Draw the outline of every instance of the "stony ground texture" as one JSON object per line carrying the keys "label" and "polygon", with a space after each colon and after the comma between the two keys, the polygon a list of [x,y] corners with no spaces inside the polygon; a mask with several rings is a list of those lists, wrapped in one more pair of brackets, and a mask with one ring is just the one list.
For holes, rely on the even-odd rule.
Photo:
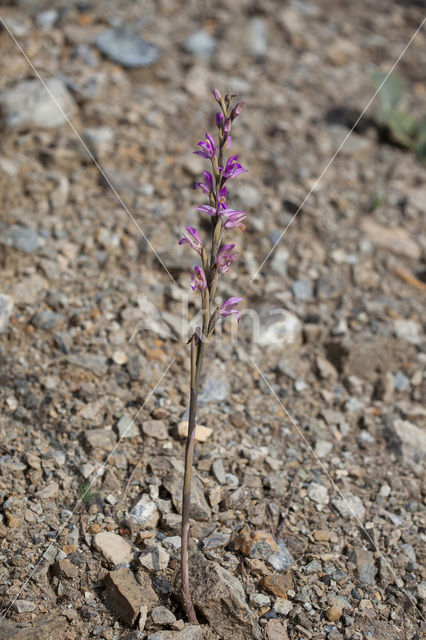
{"label": "stony ground texture", "polygon": [[[377,119],[377,100],[369,108],[259,274],[253,276],[374,93],[370,77],[374,67],[389,69],[420,23],[425,3],[388,1],[194,1],[54,3],[23,1],[2,5],[0,14],[64,111],[58,109],[5,28],[0,33],[0,146],[1,375],[0,527],[1,639],[219,639],[420,639],[425,617],[424,522],[425,390],[422,314],[425,296],[425,169],[410,153],[391,145]],[[192,584],[201,627],[188,627],[178,599],[179,519],[184,434],[188,403],[188,348],[177,338],[186,294],[192,316],[197,302],[188,289],[191,256],[176,244],[184,224],[196,224],[199,197],[191,188],[204,164],[191,151],[215,116],[210,87],[231,88],[247,105],[235,129],[233,145],[251,172],[234,182],[231,202],[248,210],[248,231],[234,236],[242,254],[220,294],[244,296],[247,312],[236,334],[231,322],[209,348],[200,404],[193,498]],[[397,67],[408,85],[406,108],[417,115],[425,112],[425,33],[421,31]]]}

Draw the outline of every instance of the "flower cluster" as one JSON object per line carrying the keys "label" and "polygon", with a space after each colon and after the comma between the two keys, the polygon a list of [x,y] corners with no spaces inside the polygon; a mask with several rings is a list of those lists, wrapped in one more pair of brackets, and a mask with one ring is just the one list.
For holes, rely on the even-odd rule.
{"label": "flower cluster", "polygon": [[212,332],[218,318],[236,315],[239,321],[242,312],[235,307],[244,299],[232,296],[220,305],[210,314],[210,303],[214,298],[219,277],[226,273],[238,257],[238,252],[234,252],[235,244],[227,244],[222,242],[225,231],[235,229],[245,230],[244,220],[247,214],[243,211],[234,209],[228,205],[228,197],[227,182],[248,171],[238,161],[238,155],[233,155],[225,159],[225,152],[230,148],[232,139],[230,133],[233,122],[241,112],[244,102],[238,102],[231,108],[232,99],[236,96],[230,93],[223,97],[218,90],[214,88],[213,95],[221,110],[216,115],[217,141],[208,132],[198,144],[199,149],[194,153],[211,162],[211,170],[203,170],[203,181],[195,183],[194,188],[200,190],[208,199],[208,203],[200,205],[197,210],[209,216],[211,220],[211,236],[208,251],[197,230],[192,227],[185,227],[187,233],[180,239],[179,244],[188,244],[201,258],[202,266],[196,266],[192,275],[191,286],[193,290],[201,293],[205,320],[203,330],[206,337]]}

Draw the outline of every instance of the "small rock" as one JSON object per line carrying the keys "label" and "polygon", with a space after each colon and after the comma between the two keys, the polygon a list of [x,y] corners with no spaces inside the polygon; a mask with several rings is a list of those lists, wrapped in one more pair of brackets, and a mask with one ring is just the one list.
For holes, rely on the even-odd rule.
{"label": "small rock", "polygon": [[282,624],[279,620],[275,619],[270,619],[267,624],[265,630],[265,640],[288,640],[288,636],[286,628]]}
{"label": "small rock", "polygon": [[173,640],[202,640],[203,634],[202,628],[198,625],[189,625],[183,629],[173,636]]}
{"label": "small rock", "polygon": [[318,372],[321,378],[324,379],[336,380],[338,376],[337,372],[334,366],[326,359],[321,357],[316,357],[316,364]]}
{"label": "small rock", "polygon": [[157,606],[152,610],[151,614],[153,623],[160,626],[165,625],[169,625],[173,624],[176,620],[176,618],[172,611],[163,606]]}
{"label": "small rock", "polygon": [[144,631],[147,619],[148,613],[148,606],[145,602],[141,605],[140,610],[140,614],[138,622],[138,628],[140,632]]}
{"label": "small rock", "polygon": [[185,43],[185,48],[188,52],[201,59],[208,60],[213,56],[216,48],[216,42],[208,32],[204,30],[199,30],[188,37]]}
{"label": "small rock", "polygon": [[139,434],[139,430],[133,419],[128,415],[124,414],[120,419],[117,425],[118,433],[120,438],[128,438],[137,437]]}
{"label": "small rock", "polygon": [[[213,432],[211,428],[197,424],[195,434],[195,440],[199,442],[206,442],[210,437]],[[188,421],[181,421],[178,425],[178,436],[182,438],[186,438],[188,433]]]}
{"label": "small rock", "polygon": [[95,44],[100,51],[110,59],[126,68],[145,67],[153,65],[157,60],[159,55],[158,48],[154,45],[144,40],[138,33],[127,27],[119,27],[104,31],[95,39]]}
{"label": "small rock", "polygon": [[287,616],[292,609],[293,607],[293,603],[287,599],[286,599],[279,597],[275,600],[274,606],[274,610],[275,610],[277,614]]}
{"label": "small rock", "polygon": [[422,582],[418,584],[417,589],[418,598],[422,600],[426,600],[426,581],[422,581]]}
{"label": "small rock", "polygon": [[134,506],[129,513],[130,519],[137,524],[142,525],[146,528],[150,528],[155,529],[160,516],[155,503],[153,502],[148,494],[144,494]]}
{"label": "small rock", "polygon": [[325,457],[331,452],[333,448],[333,444],[331,442],[324,440],[317,440],[316,444],[315,445],[315,452],[319,458],[321,458]]}
{"label": "small rock", "polygon": [[221,485],[225,485],[227,480],[226,478],[226,474],[223,463],[222,459],[218,458],[218,459],[214,460],[212,466],[212,470],[214,475],[216,479]]}
{"label": "small rock", "polygon": [[108,429],[98,428],[100,429],[90,429],[84,433],[84,442],[89,452],[98,460],[103,459],[105,451],[111,451],[116,442],[116,437],[113,431]]}
{"label": "small rock", "polygon": [[23,251],[26,253],[33,253],[39,246],[39,239],[37,234],[33,229],[18,225],[13,225],[5,232],[3,241],[6,245],[11,246],[16,249]]}
{"label": "small rock", "polygon": [[138,615],[143,604],[143,594],[130,569],[124,568],[109,572],[105,579],[105,585],[108,598],[110,605],[114,612],[124,624],[131,626],[133,625]]}
{"label": "small rock", "polygon": [[154,545],[146,550],[147,551],[142,552],[138,559],[139,563],[145,568],[149,571],[155,572],[165,570],[167,567],[170,560],[170,556],[164,548],[160,545]]}
{"label": "small rock", "polygon": [[177,535],[175,536],[169,536],[163,539],[162,541],[162,545],[167,548],[172,550],[177,551],[181,548],[181,536]]}
{"label": "small rock", "polygon": [[[104,356],[100,356],[87,352],[76,354],[72,354],[68,355],[67,360],[70,364],[81,367],[87,370],[92,371],[95,375],[99,376],[103,376],[107,371],[107,360]],[[99,430],[101,431],[106,432],[105,430]]]}
{"label": "small rock", "polygon": [[351,494],[346,494],[345,499],[337,498],[333,499],[332,502],[333,506],[337,509],[342,517],[347,518],[356,517],[362,521],[365,516],[365,509],[359,497]]}
{"label": "small rock", "polygon": [[253,18],[250,22],[250,50],[253,55],[263,56],[267,53],[268,49],[268,28],[266,20],[263,18],[257,17],[259,18]]}
{"label": "small rock", "polygon": [[167,427],[165,422],[161,420],[148,420],[143,423],[142,428],[144,434],[150,437],[154,438],[158,440],[163,440],[168,439],[168,432]]}
{"label": "small rock", "polygon": [[36,608],[36,604],[33,602],[25,600],[16,600],[14,603],[14,607],[18,614],[27,613],[32,611]]}
{"label": "small rock", "polygon": [[231,534],[230,530],[222,532],[214,531],[208,536],[203,539],[203,547],[206,549],[212,549],[220,547],[224,547],[228,545],[231,539]]}
{"label": "small rock", "polygon": [[71,560],[67,558],[62,558],[58,560],[54,563],[53,571],[54,575],[60,578],[64,578],[71,579],[78,577],[78,569],[76,565],[71,562]]}
{"label": "small rock", "polygon": [[34,326],[40,329],[45,330],[54,330],[64,321],[65,317],[63,314],[57,313],[53,311],[48,310],[44,310],[37,313],[33,316],[31,321]]}
{"label": "small rock", "polygon": [[391,372],[387,372],[379,378],[376,383],[374,391],[374,398],[384,402],[388,402],[392,399],[395,387],[393,374]]}
{"label": "small rock", "polygon": [[207,378],[202,387],[199,397],[199,404],[204,405],[210,403],[219,403],[224,402],[228,399],[230,391],[230,385],[224,374],[220,376],[222,377],[218,378],[213,376]]}
{"label": "small rock", "polygon": [[55,9],[51,9],[42,12],[37,15],[36,20],[36,25],[44,27],[53,27],[58,18],[58,11],[54,10]]}
{"label": "small rock", "polygon": [[426,457],[426,430],[422,429],[411,422],[406,420],[396,419],[387,428],[385,432],[388,446],[394,450],[398,456],[407,462],[422,463]]}
{"label": "small rock", "polygon": [[264,607],[268,606],[269,607],[271,603],[271,601],[270,597],[264,594],[257,592],[255,592],[250,595],[250,603],[254,605],[256,608],[261,609]]}
{"label": "small rock", "polygon": [[109,155],[112,151],[115,138],[115,131],[110,127],[103,126],[105,127],[93,128],[89,128],[85,129],[82,136],[84,141],[92,154],[97,159],[101,159]]}
{"label": "small rock", "polygon": [[112,354],[112,359],[114,363],[119,365],[123,365],[127,362],[128,358],[127,354],[124,351],[118,350]]}
{"label": "small rock", "polygon": [[342,614],[343,616],[343,611],[340,607],[336,606],[331,606],[326,612],[327,619],[331,621],[335,621],[341,618]]}
{"label": "small rock", "polygon": [[287,569],[294,563],[294,559],[284,542],[280,540],[278,543],[278,551],[272,555],[267,558],[267,562],[277,571],[283,571]]}
{"label": "small rock", "polygon": [[313,288],[311,282],[304,280],[296,280],[292,283],[291,287],[294,297],[299,301],[305,301],[311,298],[313,293]]}
{"label": "small rock", "polygon": [[129,358],[126,364],[126,368],[129,375],[132,381],[137,381],[141,380],[144,368],[144,362],[142,358],[139,354],[135,354]]}
{"label": "small rock", "polygon": [[12,312],[14,304],[13,299],[9,296],[5,294],[0,294],[0,334],[4,332],[8,325],[10,316]]}
{"label": "small rock", "polygon": [[261,346],[272,346],[276,349],[281,348],[285,345],[291,345],[298,346],[302,341],[302,324],[298,317],[285,310],[280,310],[280,314],[274,315],[269,318],[269,324],[262,327],[262,331],[257,339],[257,343]]}
{"label": "small rock", "polygon": [[410,381],[408,377],[406,376],[401,372],[397,372],[395,376],[394,377],[394,386],[397,392],[403,392],[409,390],[410,386]]}
{"label": "small rock", "polygon": [[400,338],[404,339],[413,344],[419,344],[422,339],[422,328],[420,324],[412,320],[396,319],[394,322],[395,335]]}
{"label": "small rock", "polygon": [[99,550],[106,559],[114,565],[117,565],[123,563],[130,563],[133,558],[133,553],[131,545],[122,537],[112,532],[103,531],[95,535],[93,541],[94,547]]}
{"label": "small rock", "polygon": [[[204,486],[199,476],[195,473],[192,478],[191,497],[191,517],[196,520],[208,521],[211,516],[211,510],[204,494]],[[173,503],[177,511],[181,514],[182,507],[183,468],[182,473],[179,471],[173,471],[166,476],[163,481],[163,485],[172,496]]]}
{"label": "small rock", "polygon": [[329,500],[328,492],[327,488],[320,484],[312,482],[308,486],[308,495],[311,500],[322,506],[328,504]]}
{"label": "small rock", "polygon": [[356,60],[360,53],[360,51],[357,46],[353,44],[350,40],[342,38],[333,38],[332,43],[327,46],[325,50],[326,61],[335,66],[342,66],[354,60]]}
{"label": "small rock", "polygon": [[285,573],[281,574],[273,574],[269,576],[264,576],[260,582],[260,586],[265,589],[272,594],[284,599],[287,599],[289,590],[290,592],[293,588],[293,579],[291,573]]}
{"label": "small rock", "polygon": [[234,540],[235,549],[247,557],[261,559],[266,559],[276,552],[278,548],[273,536],[269,532],[260,530],[255,531],[251,531],[248,526],[244,526]]}
{"label": "small rock", "polygon": [[[7,127],[21,129],[42,128],[51,129],[62,125],[76,113],[76,105],[72,96],[62,81],[56,78],[46,79],[46,89],[38,79],[24,80],[5,90],[0,93],[0,106],[5,114],[5,122]],[[51,94],[54,96],[55,100],[52,99]]]}
{"label": "small rock", "polygon": [[357,567],[358,576],[361,582],[365,584],[372,585],[376,584],[374,578],[377,572],[375,565],[373,553],[361,547],[357,547],[354,551],[353,555],[353,559]]}
{"label": "small rock", "polygon": [[37,492],[36,494],[41,500],[53,498],[57,496],[59,490],[59,486],[57,482],[53,481],[51,481],[42,489]]}

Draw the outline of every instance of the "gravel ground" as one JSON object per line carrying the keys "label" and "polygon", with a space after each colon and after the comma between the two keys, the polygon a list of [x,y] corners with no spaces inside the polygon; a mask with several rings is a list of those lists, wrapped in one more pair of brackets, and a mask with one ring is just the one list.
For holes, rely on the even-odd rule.
{"label": "gravel ground", "polygon": [[[319,182],[319,177],[373,95],[372,70],[391,67],[423,19],[422,2],[270,0],[207,3],[193,1],[53,3],[20,0],[0,7],[7,29],[0,32],[0,107],[2,115],[0,157],[0,333],[0,568],[1,640],[111,639],[190,640],[226,638],[396,640],[421,638],[425,628],[424,460],[426,455],[425,356],[422,319],[426,291],[425,170],[412,154],[390,144],[377,119],[377,101],[373,102]],[[247,104],[234,130],[233,146],[250,171],[232,184],[231,203],[249,212],[246,234],[234,233],[241,259],[222,285],[221,296],[244,295],[246,312],[238,328],[229,322],[209,346],[199,409],[192,514],[192,586],[201,627],[188,626],[178,598],[180,488],[188,401],[188,349],[179,337],[183,310],[195,314],[198,302],[189,289],[190,255],[176,244],[184,224],[195,224],[199,197],[192,189],[204,162],[191,153],[215,115],[210,88],[230,88]],[[417,115],[426,112],[425,31],[419,33],[397,67],[407,86],[406,108]],[[36,78],[13,37],[31,60],[57,104]],[[289,223],[288,230],[258,274],[252,278]]]}

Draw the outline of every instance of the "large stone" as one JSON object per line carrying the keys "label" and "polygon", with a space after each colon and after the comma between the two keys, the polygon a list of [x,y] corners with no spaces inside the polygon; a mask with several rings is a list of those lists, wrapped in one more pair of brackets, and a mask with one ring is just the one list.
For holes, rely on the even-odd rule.
{"label": "large stone", "polygon": [[426,459],[426,429],[417,426],[408,420],[397,419],[388,424],[385,430],[385,433],[388,445],[397,455],[400,458],[406,462],[412,462],[420,464]]}
{"label": "large stone", "polygon": [[127,27],[117,27],[102,32],[96,39],[95,44],[102,53],[110,59],[126,68],[146,67],[150,66],[156,62],[158,58],[158,49],[155,45],[144,40],[138,33]]}
{"label": "large stone", "polygon": [[138,615],[143,604],[143,594],[130,569],[124,568],[109,572],[105,579],[105,585],[109,603],[116,616],[124,623],[130,626],[133,625]]}
{"label": "large stone", "polygon": [[4,114],[6,127],[21,129],[42,128],[49,129],[59,127],[76,113],[76,105],[72,96],[62,81],[56,78],[46,80],[46,88],[38,79],[24,80],[7,89],[0,93],[0,108]]}
{"label": "large stone", "polygon": [[378,247],[396,254],[402,255],[413,260],[418,260],[421,255],[421,247],[410,235],[403,227],[385,227],[374,222],[370,217],[365,217],[361,222],[361,228],[373,244]]}
{"label": "large stone", "polygon": [[243,587],[239,580],[228,571],[215,562],[209,561],[200,553],[196,553],[190,559],[190,571],[193,602],[221,638],[237,640],[245,640],[249,638],[262,638],[256,616],[249,608],[247,604]]}
{"label": "large stone", "polygon": [[407,637],[403,631],[392,624],[384,621],[377,620],[359,615],[356,617],[353,629],[361,632],[363,640],[403,640]]}
{"label": "large stone", "polygon": [[122,563],[129,563],[133,558],[133,553],[131,545],[122,537],[112,532],[103,531],[95,535],[93,541],[94,547],[99,550],[106,559],[114,565]]}
{"label": "large stone", "polygon": [[355,339],[346,338],[328,341],[325,345],[328,358],[339,372],[365,380],[373,382],[377,380],[378,374],[398,370],[407,363],[416,359],[416,351],[414,346],[405,340],[366,333],[358,335]]}
{"label": "large stone", "polygon": [[17,624],[4,622],[0,622],[0,640],[56,640],[60,638],[63,640],[71,640],[75,635],[65,617],[54,614],[40,615],[30,622],[30,626],[22,626],[21,622]]}

